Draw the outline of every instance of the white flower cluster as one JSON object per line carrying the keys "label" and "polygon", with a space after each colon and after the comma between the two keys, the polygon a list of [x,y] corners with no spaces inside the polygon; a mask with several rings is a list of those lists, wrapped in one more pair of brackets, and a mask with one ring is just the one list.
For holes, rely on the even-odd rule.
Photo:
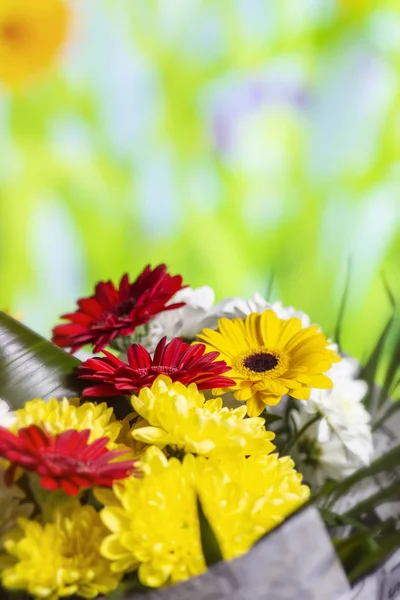
{"label": "white flower cluster", "polygon": [[356,378],[359,370],[357,361],[351,358],[344,357],[340,363],[336,363],[327,374],[333,382],[333,387],[329,390],[313,390],[308,401],[299,405],[299,409],[291,412],[297,431],[304,427],[316,416],[320,417],[302,434],[293,450],[294,457],[307,480],[315,486],[320,486],[328,479],[339,480],[370,463],[373,453],[373,443],[370,422],[370,416],[362,401],[367,392],[367,383]]}
{"label": "white flower cluster", "polygon": [[[309,401],[296,403],[298,410],[291,411],[291,418],[297,432],[313,419],[313,422],[300,437],[291,452],[297,462],[297,466],[311,485],[318,487],[328,479],[339,480],[371,462],[373,451],[370,417],[362,402],[367,392],[367,383],[357,379],[358,363],[354,359],[344,357],[340,363],[335,364],[327,374],[334,382],[331,390],[321,390],[313,389]],[[161,313],[149,323],[147,336],[141,341],[151,353],[160,339],[166,335],[168,341],[177,336],[192,341],[204,328],[217,329],[219,318],[242,318],[253,312],[262,312],[267,309],[272,309],[280,319],[299,318],[304,328],[310,326],[311,321],[308,315],[291,307],[284,307],[281,302],[268,303],[261,295],[256,293],[251,299],[235,298],[227,298],[216,304],[214,292],[210,287],[205,286],[195,289],[188,287],[179,291],[170,302],[185,302],[184,306],[178,309]]]}
{"label": "white flower cluster", "polygon": [[214,305],[215,295],[213,289],[207,285],[196,289],[188,287],[181,290],[171,299],[171,303],[185,302],[185,306],[178,309],[161,313],[154,318],[149,324],[147,337],[141,341],[149,351],[153,351],[157,342],[166,335],[168,341],[178,336],[191,342],[204,328],[217,329],[219,319],[223,317],[230,318],[242,318],[253,312],[262,312],[268,308],[274,310],[280,319],[288,319],[297,316],[301,321],[304,328],[310,325],[310,319],[304,312],[298,311],[291,307],[283,307],[281,302],[269,303],[259,294],[254,294],[253,298],[248,300],[240,298],[227,298]]}
{"label": "white flower cluster", "polygon": [[0,426],[7,428],[11,427],[15,421],[16,419],[15,413],[10,411],[10,409],[8,405],[4,400],[0,399]]}

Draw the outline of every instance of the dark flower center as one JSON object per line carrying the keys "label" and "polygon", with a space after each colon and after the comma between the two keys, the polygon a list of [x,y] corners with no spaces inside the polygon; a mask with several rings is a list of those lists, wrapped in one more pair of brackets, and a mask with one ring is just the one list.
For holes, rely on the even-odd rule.
{"label": "dark flower center", "polygon": [[261,352],[256,354],[251,355],[244,359],[243,364],[246,368],[254,372],[260,373],[268,371],[274,369],[278,364],[278,360],[275,355],[268,353]]}
{"label": "dark flower center", "polygon": [[136,300],[132,298],[129,299],[123,302],[118,303],[115,307],[113,312],[114,312],[117,316],[122,317],[129,315],[129,314],[134,307],[136,303]]}

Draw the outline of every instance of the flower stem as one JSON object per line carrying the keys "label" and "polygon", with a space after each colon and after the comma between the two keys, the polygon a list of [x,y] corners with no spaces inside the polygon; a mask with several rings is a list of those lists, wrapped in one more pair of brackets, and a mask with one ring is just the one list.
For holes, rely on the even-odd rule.
{"label": "flower stem", "polygon": [[284,449],[282,454],[287,455],[289,451],[300,438],[308,428],[320,419],[320,415],[317,413],[307,423],[305,423],[301,429],[297,431],[296,435],[291,439]]}

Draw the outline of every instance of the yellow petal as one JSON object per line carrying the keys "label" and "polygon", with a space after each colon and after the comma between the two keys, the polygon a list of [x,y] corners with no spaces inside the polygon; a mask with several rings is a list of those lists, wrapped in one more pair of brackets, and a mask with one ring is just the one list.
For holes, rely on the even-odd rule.
{"label": "yellow petal", "polygon": [[260,400],[258,395],[255,395],[247,401],[247,414],[251,417],[256,417],[260,415],[264,409],[265,407],[265,403],[261,400]]}
{"label": "yellow petal", "polygon": [[135,440],[151,444],[161,445],[164,446],[170,442],[170,436],[163,430],[159,428],[149,426],[134,430],[130,433]]}
{"label": "yellow petal", "polygon": [[310,396],[310,389],[307,387],[301,387],[303,388],[293,389],[289,391],[290,395],[294,398],[300,400],[307,400]]}
{"label": "yellow petal", "polygon": [[260,323],[260,328],[263,341],[263,345],[269,347],[276,347],[277,341],[280,335],[281,328],[280,321],[275,312],[268,309],[261,314]]}
{"label": "yellow petal", "polygon": [[333,387],[333,383],[331,379],[327,376],[323,374],[319,375],[312,376],[310,385],[315,388],[322,389],[330,389]]}

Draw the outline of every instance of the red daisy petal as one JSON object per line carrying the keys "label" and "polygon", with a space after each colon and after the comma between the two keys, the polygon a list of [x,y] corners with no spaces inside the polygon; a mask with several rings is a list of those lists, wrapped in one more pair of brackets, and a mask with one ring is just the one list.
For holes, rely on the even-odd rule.
{"label": "red daisy petal", "polygon": [[150,387],[158,375],[163,374],[168,376],[174,381],[179,381],[185,384],[196,383],[199,390],[234,386],[236,382],[222,375],[230,370],[224,361],[216,360],[219,356],[218,352],[205,353],[206,348],[204,344],[189,345],[180,338],[174,338],[169,344],[164,337],[158,344],[152,358],[145,348],[137,344],[131,345],[128,350],[129,365],[105,351],[105,356],[85,361],[78,369],[79,378],[88,380],[95,384],[84,389],[83,396],[117,395],[122,392],[127,393],[136,393],[144,387]]}
{"label": "red daisy petal", "polygon": [[[142,346],[138,344],[132,344],[128,349],[127,353],[128,361],[132,369],[145,368],[152,366],[152,360],[150,355],[146,349]],[[117,366],[124,366],[123,362],[119,361],[121,364]]]}
{"label": "red daisy petal", "polygon": [[35,425],[31,425],[26,428],[21,428],[16,434],[10,433],[7,429],[0,427],[0,456],[12,463],[6,472],[6,481],[8,485],[12,483],[15,469],[21,467],[30,472],[36,472],[39,476],[42,487],[49,490],[63,489],[68,495],[75,495],[82,489],[98,486],[112,486],[113,481],[127,477],[131,473],[137,472],[136,461],[130,460],[112,462],[127,452],[119,450],[108,450],[106,446],[109,441],[107,437],[100,438],[89,444],[90,430],[79,431],[71,430],[52,436]]}
{"label": "red daisy petal", "polygon": [[117,289],[111,281],[97,283],[93,297],[78,299],[78,309],[74,312],[65,314],[61,317],[70,322],[56,326],[53,330],[53,342],[62,348],[71,348],[72,353],[87,344],[92,344],[96,353],[109,344],[118,336],[127,336],[132,334],[138,326],[145,324],[158,313],[183,306],[183,303],[168,304],[173,296],[182,288],[182,276],[173,276],[168,273],[166,265],[162,264],[153,269],[148,265],[134,282],[130,283],[127,273],[123,276]]}

